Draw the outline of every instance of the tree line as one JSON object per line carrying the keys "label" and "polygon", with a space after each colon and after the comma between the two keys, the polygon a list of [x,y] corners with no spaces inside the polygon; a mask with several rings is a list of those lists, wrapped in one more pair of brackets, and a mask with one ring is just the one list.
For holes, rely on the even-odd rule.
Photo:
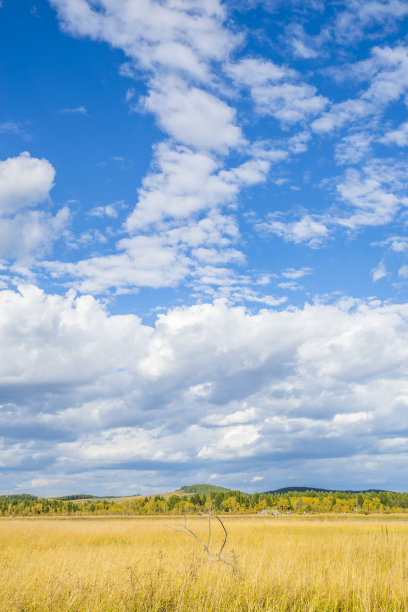
{"label": "tree line", "polygon": [[210,509],[218,513],[251,514],[265,511],[300,514],[321,513],[387,513],[408,512],[408,493],[386,492],[388,491],[357,493],[304,491],[300,492],[292,491],[285,493],[259,493],[249,494],[238,491],[212,491],[208,495],[196,493],[189,495],[173,494],[166,498],[160,495],[132,498],[128,500],[111,498],[101,499],[96,498],[83,501],[65,498],[42,498],[27,494],[0,496],[0,516],[54,516],[125,515],[194,514],[207,513]]}

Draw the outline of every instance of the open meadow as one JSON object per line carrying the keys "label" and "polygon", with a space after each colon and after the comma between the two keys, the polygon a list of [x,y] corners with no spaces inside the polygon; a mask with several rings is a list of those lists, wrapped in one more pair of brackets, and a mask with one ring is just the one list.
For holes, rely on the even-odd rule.
{"label": "open meadow", "polygon": [[[10,611],[110,611],[223,610],[250,611],[261,610],[294,611],[406,611],[408,607],[408,523],[405,519],[361,517],[334,518],[292,517],[224,517],[228,538],[220,557],[225,561],[210,561],[203,547],[197,540],[171,528],[184,521],[173,517],[122,519],[4,519],[0,521],[1,570],[0,609]],[[190,517],[186,524],[206,545],[208,536],[208,518]],[[213,518],[211,552],[215,559],[223,540],[222,526]]]}

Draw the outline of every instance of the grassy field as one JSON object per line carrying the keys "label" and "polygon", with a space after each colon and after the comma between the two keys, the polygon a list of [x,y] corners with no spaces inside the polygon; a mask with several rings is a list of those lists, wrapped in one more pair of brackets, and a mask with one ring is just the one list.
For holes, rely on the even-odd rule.
{"label": "grassy field", "polygon": [[[273,610],[280,611],[408,611],[408,522],[394,518],[370,518],[227,517],[224,522],[228,532],[228,539],[222,555],[233,564],[211,561],[198,541],[171,529],[180,521],[175,517],[160,518],[58,520],[42,519],[4,519],[0,521],[0,610],[9,612],[20,611],[153,611],[178,610],[239,611]],[[206,542],[208,534],[207,521],[204,517],[187,518],[187,526]],[[216,555],[222,541],[222,527],[213,520],[212,555]],[[238,557],[237,566],[233,563],[234,555]]]}

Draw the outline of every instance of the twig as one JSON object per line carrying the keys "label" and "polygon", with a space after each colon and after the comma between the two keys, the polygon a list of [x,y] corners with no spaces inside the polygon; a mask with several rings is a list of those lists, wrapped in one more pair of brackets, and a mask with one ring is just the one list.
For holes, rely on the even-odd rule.
{"label": "twig", "polygon": [[[185,515],[184,517],[184,525],[178,523],[176,527],[170,527],[175,531],[177,531],[195,539],[199,542],[208,556],[208,560],[212,562],[220,562],[232,567],[234,572],[236,572],[238,559],[233,550],[232,553],[232,562],[227,560],[222,554],[228,539],[228,532],[223,522],[220,517],[211,513],[211,504],[208,522],[208,533],[207,544],[204,543],[191,529],[187,527]],[[215,518],[220,524],[224,532],[224,536],[219,551],[213,555],[211,551],[211,539],[212,535],[211,526],[211,518]]]}

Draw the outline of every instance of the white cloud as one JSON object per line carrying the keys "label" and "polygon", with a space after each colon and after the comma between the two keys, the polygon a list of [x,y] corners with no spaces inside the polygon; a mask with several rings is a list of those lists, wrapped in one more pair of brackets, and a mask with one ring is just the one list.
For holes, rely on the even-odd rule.
{"label": "white cloud", "polygon": [[275,234],[281,237],[286,241],[293,242],[297,244],[304,243],[308,244],[311,248],[317,248],[321,246],[329,236],[329,230],[324,220],[305,213],[299,221],[282,221],[275,215],[271,215],[267,221],[256,225],[259,230]]}
{"label": "white cloud", "polygon": [[78,106],[80,107],[67,108],[63,108],[58,111],[62,114],[68,114],[76,115],[74,114],[84,115],[88,115],[88,113],[87,109],[83,106]]}
{"label": "white cloud", "polygon": [[77,463],[85,462],[87,466],[98,467],[101,462],[108,463],[113,466],[117,463],[132,462],[149,457],[154,461],[180,462],[186,459],[186,454],[171,444],[173,440],[161,435],[160,428],[148,431],[135,427],[124,428],[120,427],[115,429],[109,429],[98,435],[89,436],[89,443],[85,445],[80,445],[76,442],[61,443],[58,448],[63,461],[71,455],[75,456]]}
{"label": "white cloud", "polygon": [[408,278],[408,265],[404,265],[399,269],[398,274],[399,276],[405,279]]}
{"label": "white cloud", "polygon": [[353,230],[363,226],[373,226],[387,224],[393,219],[401,207],[408,205],[408,199],[405,195],[404,185],[408,172],[407,166],[390,163],[379,160],[373,160],[361,170],[353,169],[347,169],[343,182],[337,184],[337,192],[340,199],[355,209],[349,217],[341,215],[333,217],[333,222]]}
{"label": "white cloud", "polygon": [[328,133],[344,126],[363,121],[364,129],[367,121],[380,115],[389,104],[398,100],[408,92],[408,49],[404,45],[393,47],[376,47],[372,49],[370,58],[345,67],[337,72],[338,79],[369,81],[369,86],[356,98],[333,104],[328,111],[312,122],[312,129],[319,133]]}
{"label": "white cloud", "polygon": [[235,125],[235,110],[213,95],[201,89],[187,86],[181,79],[168,78],[153,82],[150,92],[141,103],[144,108],[155,114],[161,127],[179,143],[195,147],[199,149],[226,152],[231,148],[243,143],[243,138],[240,128]]}
{"label": "white cloud", "polygon": [[[93,297],[47,295],[34,287],[23,287],[18,291],[0,291],[0,346],[8,358],[0,363],[0,384],[4,404],[0,413],[3,441],[0,458],[3,467],[19,466],[20,481],[36,460],[36,479],[61,478],[67,472],[80,474],[104,466],[106,482],[117,480],[112,471],[133,466],[137,469],[173,469],[172,479],[179,479],[189,464],[191,470],[204,469],[206,474],[226,472],[229,460],[231,472],[256,469],[263,474],[269,474],[271,460],[280,474],[285,474],[288,458],[303,466],[303,475],[319,475],[319,466],[325,458],[328,478],[337,479],[339,460],[347,470],[356,469],[356,456],[366,456],[365,462],[401,451],[401,445],[386,441],[406,438],[406,411],[408,404],[408,350],[405,340],[408,315],[407,305],[386,305],[349,300],[330,305],[313,305],[281,311],[266,310],[253,315],[241,307],[229,308],[224,301],[176,308],[158,316],[153,326],[143,324],[135,315],[111,316]],[[398,458],[383,468],[390,478]],[[35,434],[41,427],[42,437]]]}
{"label": "white cloud", "polygon": [[248,58],[228,67],[228,72],[237,84],[249,87],[257,109],[261,114],[272,115],[284,123],[295,123],[320,113],[328,105],[328,100],[324,96],[318,95],[315,87],[304,83],[298,83],[298,78],[296,72],[276,65],[271,62],[261,59],[254,59]]}
{"label": "white cloud", "polygon": [[67,227],[70,219],[70,212],[67,207],[63,207],[53,216],[49,213],[42,211],[30,211],[16,214],[14,217],[0,217],[0,256],[15,258],[21,261],[36,256],[43,255],[49,251],[54,241],[61,236],[62,231]]}
{"label": "white cloud", "polygon": [[303,267],[299,269],[289,268],[283,271],[282,272],[282,276],[289,279],[296,280],[312,273],[312,269],[308,267]]}
{"label": "white cloud", "polygon": [[387,246],[393,251],[397,253],[402,253],[408,250],[408,238],[404,236],[392,236],[387,239],[377,244],[380,246]]}
{"label": "white cloud", "polygon": [[119,201],[120,202],[116,202],[103,206],[99,206],[92,208],[88,214],[92,216],[103,218],[103,217],[116,218],[118,217],[118,209],[123,206],[123,202]]}
{"label": "white cloud", "polygon": [[69,209],[64,206],[53,217],[49,211],[31,209],[42,202],[51,199],[49,194],[54,184],[55,170],[49,161],[31,157],[29,153],[25,152],[16,157],[0,161],[0,256],[10,259],[17,259],[19,264],[49,252],[54,241],[59,238],[68,224],[70,216]]}
{"label": "white cloud", "polygon": [[295,154],[299,154],[307,151],[308,147],[307,144],[311,137],[310,133],[307,131],[303,131],[298,133],[291,137],[288,141],[288,147],[291,152]]}
{"label": "white cloud", "polygon": [[234,64],[230,64],[225,67],[226,73],[235,81],[239,83],[244,84],[252,88],[261,87],[270,82],[278,82],[284,79],[296,77],[296,72],[283,66],[279,66],[270,61],[259,58],[245,58]]}
{"label": "white cloud", "polygon": [[124,239],[118,243],[119,254],[96,256],[73,263],[50,262],[43,264],[50,273],[56,277],[68,274],[73,278],[72,284],[81,291],[100,294],[114,287],[118,292],[135,291],[139,287],[172,287],[180,283],[189,273],[191,266],[191,262],[181,249],[168,245],[161,236],[154,235],[149,236],[140,236]]}
{"label": "white cloud", "polygon": [[347,164],[356,164],[366,157],[370,151],[373,135],[366,132],[357,132],[341,139],[336,146],[335,156],[337,163],[342,165]]}
{"label": "white cloud", "polygon": [[333,423],[341,425],[346,425],[358,423],[362,421],[366,421],[372,418],[372,414],[365,411],[350,413],[345,413],[335,414],[333,418]]}
{"label": "white cloud", "polygon": [[220,170],[220,164],[216,159],[208,154],[196,152],[184,147],[173,147],[166,143],[161,143],[156,147],[153,171],[144,178],[136,207],[127,220],[127,229],[132,232],[159,221],[163,218],[186,218],[205,209],[218,207],[234,201],[242,187],[264,181],[270,164],[267,160],[261,159],[250,160],[235,168],[228,170]]}
{"label": "white cloud", "polygon": [[19,124],[15,122],[11,121],[6,121],[1,123],[0,124],[0,133],[2,133],[21,134],[22,130]]}
{"label": "white cloud", "polygon": [[24,152],[17,157],[7,159],[0,162],[0,215],[7,215],[12,214],[24,208],[35,206],[49,197],[49,193],[54,184],[55,171],[50,162],[45,159],[32,158],[28,152]]}
{"label": "white cloud", "polygon": [[[221,267],[228,263],[243,263],[245,258],[241,251],[233,247],[239,238],[239,230],[236,220],[231,216],[221,214],[214,208],[208,215],[196,220],[190,219],[183,223],[179,221],[176,225],[162,224],[159,231],[148,235],[140,234],[117,241],[115,254],[96,256],[73,263],[50,261],[41,264],[56,278],[70,275],[71,285],[82,291],[88,292],[103,293],[113,289],[118,293],[137,291],[138,287],[174,287],[189,278],[197,287],[203,284],[219,283],[224,285],[227,277],[231,283],[243,282],[235,276],[233,270]],[[103,239],[103,236],[88,233],[80,237],[80,242],[86,239]]]}
{"label": "white cloud", "polygon": [[223,417],[216,413],[207,416],[202,419],[202,423],[207,425],[220,426],[228,426],[238,424],[244,424],[252,421],[256,418],[257,412],[256,408],[251,407],[244,410],[240,410],[227,415]]}
{"label": "white cloud", "polygon": [[250,425],[237,425],[233,427],[224,429],[222,433],[214,432],[213,435],[214,440],[208,445],[204,445],[198,450],[197,457],[205,459],[225,459],[237,457],[247,457],[253,455],[256,449],[255,444],[260,438],[257,427]]}
{"label": "white cloud", "polygon": [[[285,220],[285,214],[279,212],[270,214],[263,223],[258,221],[255,225],[258,231],[276,234],[286,241],[298,244],[304,243],[313,248],[317,248],[323,245],[329,237],[333,235],[335,229],[341,227],[350,231],[356,231],[365,227],[386,225],[395,219],[402,208],[408,206],[408,199],[405,194],[405,186],[408,173],[408,169],[405,163],[391,163],[387,160],[373,159],[360,169],[348,168],[341,180],[337,179],[336,192],[338,205],[333,206],[324,213],[319,215],[303,214],[299,220]],[[402,248],[402,243],[395,242],[395,249]],[[330,185],[332,181],[324,183]]]}
{"label": "white cloud", "polygon": [[314,120],[311,125],[312,129],[318,133],[328,133],[347,124],[363,119],[373,114],[376,111],[374,105],[365,100],[359,99],[350,99],[343,102],[332,105],[328,111],[322,114],[322,116]]}
{"label": "white cloud", "polygon": [[303,26],[298,23],[292,23],[285,29],[285,33],[282,37],[282,42],[286,44],[295,57],[305,59],[314,59],[321,57],[325,54],[324,48],[324,44],[330,40],[331,36],[330,28],[326,27],[322,28],[319,34],[312,36],[307,34]]}
{"label": "white cloud", "polygon": [[136,94],[136,90],[132,87],[131,87],[126,91],[125,98],[125,102],[127,103],[132,99],[133,99]]}
{"label": "white cloud", "polygon": [[381,142],[388,145],[392,145],[394,144],[400,147],[405,147],[408,143],[408,121],[401,124],[397,129],[388,131],[380,141]]}
{"label": "white cloud", "polygon": [[383,260],[379,262],[379,263],[376,267],[371,270],[372,278],[373,282],[376,282],[381,279],[387,276],[387,273],[385,265]]}
{"label": "white cloud", "polygon": [[140,0],[136,3],[131,0],[125,0],[119,4],[108,0],[102,0],[97,8],[86,0],[52,0],[65,29],[77,36],[88,36],[94,39],[108,41],[112,46],[120,48],[142,68],[150,70],[160,67],[188,72],[199,78],[207,78],[207,63],[213,60],[222,60],[238,42],[239,38],[222,26],[226,11],[219,2],[210,0],[199,4],[186,1],[182,2],[161,3],[153,0]]}
{"label": "white cloud", "polygon": [[335,35],[339,42],[346,44],[356,42],[368,36],[366,31],[380,23],[382,31],[374,36],[383,36],[400,23],[403,18],[408,14],[408,8],[405,1],[397,0],[369,0],[363,3],[356,0],[348,0],[345,4],[345,10],[339,11],[334,25]]}

